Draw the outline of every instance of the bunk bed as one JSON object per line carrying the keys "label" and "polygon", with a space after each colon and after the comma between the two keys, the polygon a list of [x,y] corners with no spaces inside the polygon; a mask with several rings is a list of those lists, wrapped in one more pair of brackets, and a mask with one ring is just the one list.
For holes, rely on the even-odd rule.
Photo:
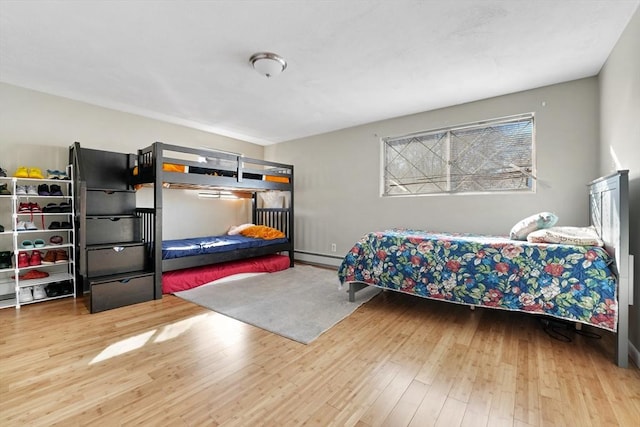
{"label": "bunk bed", "polygon": [[488,307],[555,317],[566,321],[586,324],[616,333],[616,361],[619,367],[628,367],[628,306],[633,299],[632,262],[629,253],[628,195],[628,170],[592,181],[589,186],[590,224],[600,247],[541,242],[535,238],[530,241],[513,240],[504,237],[484,236],[456,233],[435,233],[416,230],[399,229],[368,233],[357,242],[345,257],[339,269],[338,275],[341,283],[349,283],[349,300],[354,301],[356,292],[368,286],[373,286],[416,296],[472,306]]}
{"label": "bunk bed", "polygon": [[[153,262],[156,271],[165,273],[193,269],[201,269],[205,266],[228,266],[232,263],[247,259],[256,260],[260,259],[269,260],[277,254],[287,253],[289,267],[293,267],[293,222],[294,218],[293,199],[293,166],[259,159],[248,158],[238,154],[205,149],[198,149],[157,142],[137,152],[137,165],[132,171],[132,181],[135,186],[153,185],[154,197],[154,216],[149,222],[149,226],[142,230],[144,240],[156,242],[153,249]],[[274,239],[248,238],[241,236],[206,236],[182,240],[163,241],[163,189],[182,189],[214,192],[220,196],[230,195],[251,198],[252,224],[280,231],[282,236]],[[270,191],[286,192],[288,196],[286,206],[272,207],[261,205],[258,195]],[[163,292],[162,275],[156,274],[156,293]],[[281,263],[283,255],[278,255]]]}

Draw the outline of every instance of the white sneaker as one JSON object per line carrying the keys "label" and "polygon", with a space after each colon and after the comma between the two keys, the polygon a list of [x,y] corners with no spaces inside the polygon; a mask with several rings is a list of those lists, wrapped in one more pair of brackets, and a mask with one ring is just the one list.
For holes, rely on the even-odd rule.
{"label": "white sneaker", "polygon": [[26,230],[36,230],[38,229],[36,225],[32,222],[25,222],[25,226],[24,224]]}
{"label": "white sneaker", "polygon": [[19,298],[20,302],[29,302],[34,300],[33,295],[31,289],[33,288],[29,287],[25,287],[20,289],[19,294]]}
{"label": "white sneaker", "polygon": [[16,195],[26,195],[27,193],[27,186],[23,185],[17,185],[16,188]]}
{"label": "white sneaker", "polygon": [[16,231],[25,231],[27,230],[26,226],[26,222],[22,221],[19,221],[16,226]]}
{"label": "white sneaker", "polygon": [[29,185],[27,186],[26,187],[26,191],[27,195],[33,195],[38,196],[38,194],[37,187],[34,185]]}
{"label": "white sneaker", "polygon": [[44,287],[44,285],[34,285],[33,290],[33,298],[37,300],[40,299],[46,298],[46,293]]}

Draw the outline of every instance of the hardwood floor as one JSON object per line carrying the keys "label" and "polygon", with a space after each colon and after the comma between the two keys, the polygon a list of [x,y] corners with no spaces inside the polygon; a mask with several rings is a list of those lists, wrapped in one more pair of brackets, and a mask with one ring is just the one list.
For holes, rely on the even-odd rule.
{"label": "hardwood floor", "polygon": [[66,299],[25,306],[20,310],[0,309],[0,426],[49,425],[293,426],[298,425],[337,426],[611,426],[637,426],[640,419],[640,371],[635,367],[620,369],[613,364],[613,338],[607,333],[599,340],[573,334],[570,344],[548,338],[536,317],[494,310],[475,309],[385,292],[372,300],[309,345],[300,344],[202,308],[174,297],[91,315],[80,300]]}

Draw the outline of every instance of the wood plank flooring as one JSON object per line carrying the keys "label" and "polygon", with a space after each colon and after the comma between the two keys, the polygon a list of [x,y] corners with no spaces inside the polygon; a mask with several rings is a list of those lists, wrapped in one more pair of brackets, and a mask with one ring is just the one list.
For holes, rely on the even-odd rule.
{"label": "wood plank flooring", "polygon": [[312,343],[305,346],[173,297],[90,315],[81,300],[66,299],[24,306],[21,310],[0,309],[0,426],[78,425],[269,426],[636,426],[640,425],[640,372],[637,367],[622,370],[613,364],[613,336],[601,330],[602,340],[573,335],[570,343],[553,340],[542,331],[538,317],[487,309],[470,310],[466,307],[432,301],[386,292],[373,299]]}

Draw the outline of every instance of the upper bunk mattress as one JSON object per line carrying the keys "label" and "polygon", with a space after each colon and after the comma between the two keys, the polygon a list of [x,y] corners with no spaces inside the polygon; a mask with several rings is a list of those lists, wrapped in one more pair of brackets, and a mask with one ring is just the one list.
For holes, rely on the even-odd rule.
{"label": "upper bunk mattress", "polygon": [[414,295],[464,304],[544,314],[563,319],[588,324],[612,331],[617,329],[616,279],[609,267],[613,260],[602,247],[531,243],[500,237],[453,233],[433,233],[415,230],[398,229],[366,234],[346,255],[339,270],[340,282],[361,282]]}
{"label": "upper bunk mattress", "polygon": [[169,240],[163,241],[162,246],[162,259],[172,259],[197,255],[206,254],[218,253],[241,249],[262,247],[277,244],[288,243],[287,238],[265,239],[246,237],[242,235],[222,235],[220,236],[214,236]]}

